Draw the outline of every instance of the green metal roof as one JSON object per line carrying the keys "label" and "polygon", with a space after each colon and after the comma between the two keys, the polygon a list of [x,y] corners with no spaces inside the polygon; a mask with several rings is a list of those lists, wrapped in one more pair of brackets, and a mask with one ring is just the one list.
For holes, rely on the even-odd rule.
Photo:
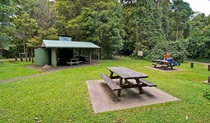
{"label": "green metal roof", "polygon": [[96,45],[91,42],[87,42],[71,41],[66,41],[50,40],[43,40],[41,47],[52,48],[100,48],[100,47]]}

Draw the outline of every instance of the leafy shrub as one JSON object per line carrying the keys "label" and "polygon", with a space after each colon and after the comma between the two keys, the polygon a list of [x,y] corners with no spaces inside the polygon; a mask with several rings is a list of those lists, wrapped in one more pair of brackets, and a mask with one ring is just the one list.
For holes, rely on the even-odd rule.
{"label": "leafy shrub", "polygon": [[0,59],[3,59],[4,58],[1,54],[0,57]]}
{"label": "leafy shrub", "polygon": [[151,52],[148,54],[147,59],[163,59],[163,56],[165,52],[168,52],[171,56],[173,59],[180,60],[185,60],[187,57],[187,53],[188,55],[186,48],[186,44],[182,42],[178,41],[174,42],[170,41],[163,41],[165,42],[161,42],[156,45],[151,51]]}
{"label": "leafy shrub", "polygon": [[204,94],[203,96],[210,100],[210,87],[209,89],[205,89]]}

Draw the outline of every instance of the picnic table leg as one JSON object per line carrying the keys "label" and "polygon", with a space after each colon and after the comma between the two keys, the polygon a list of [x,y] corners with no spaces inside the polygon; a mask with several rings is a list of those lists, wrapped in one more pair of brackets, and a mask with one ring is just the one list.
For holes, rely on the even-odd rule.
{"label": "picnic table leg", "polygon": [[172,70],[173,68],[173,67],[172,63],[169,63],[171,68]]}
{"label": "picnic table leg", "polygon": [[139,89],[140,94],[144,94],[142,87],[140,83],[139,79],[135,79],[137,83],[137,85]]}
{"label": "picnic table leg", "polygon": [[121,77],[120,79],[120,87],[122,84],[123,79]]}
{"label": "picnic table leg", "polygon": [[117,91],[117,95],[120,96],[121,92],[121,89]]}
{"label": "picnic table leg", "polygon": [[171,63],[167,63],[167,67],[173,69],[173,65]]}
{"label": "picnic table leg", "polygon": [[157,62],[153,64],[155,68],[157,66]]}
{"label": "picnic table leg", "polygon": [[113,73],[114,72],[110,71],[110,76],[111,80],[113,77]]}
{"label": "picnic table leg", "polygon": [[158,62],[156,62],[153,64],[156,69]]}

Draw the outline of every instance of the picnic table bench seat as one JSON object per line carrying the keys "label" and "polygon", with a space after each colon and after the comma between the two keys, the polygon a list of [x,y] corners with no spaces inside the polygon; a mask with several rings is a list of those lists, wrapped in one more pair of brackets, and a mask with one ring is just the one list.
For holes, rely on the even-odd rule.
{"label": "picnic table bench seat", "polygon": [[[157,86],[157,85],[150,82],[141,78],[140,80],[139,78],[139,81],[142,87],[146,86],[153,87]],[[128,83],[128,86],[136,86],[135,84],[133,85],[133,81],[128,81],[130,80],[126,79],[125,82]]]}
{"label": "picnic table bench seat", "polygon": [[[169,65],[161,64],[159,65],[162,67],[167,67]],[[156,63],[151,64],[155,66],[153,67],[157,67],[158,64]]]}
{"label": "picnic table bench seat", "polygon": [[109,87],[112,91],[113,91],[117,90],[117,94],[119,97],[121,93],[121,89],[123,89],[110,78],[106,75],[104,74],[100,74],[101,77],[104,81]]}
{"label": "picnic table bench seat", "polygon": [[145,86],[154,87],[158,85],[152,83],[148,81],[143,79],[139,79],[140,82],[144,84],[142,85]]}

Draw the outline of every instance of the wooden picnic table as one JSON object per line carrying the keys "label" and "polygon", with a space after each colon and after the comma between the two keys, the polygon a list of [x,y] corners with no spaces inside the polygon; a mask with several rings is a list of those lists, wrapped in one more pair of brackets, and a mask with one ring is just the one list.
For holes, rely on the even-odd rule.
{"label": "wooden picnic table", "polygon": [[[142,87],[146,85],[145,83],[149,84],[153,84],[151,83],[147,83],[148,81],[144,83],[140,80],[143,78],[147,78],[149,76],[144,74],[143,74],[127,68],[123,67],[108,67],[108,69],[110,72],[110,78],[112,79],[119,78],[119,84],[122,89],[127,88],[138,88],[141,95],[142,94],[144,93]],[[128,80],[131,80],[134,79],[136,83],[132,83],[131,81]],[[120,94],[119,92],[118,97]],[[113,75],[116,74],[116,76]]]}
{"label": "wooden picnic table", "polygon": [[79,65],[80,61],[79,63],[79,58],[72,58],[71,57],[70,62],[65,62],[68,64],[70,64],[70,66],[74,64],[75,64]]}
{"label": "wooden picnic table", "polygon": [[161,66],[160,67],[173,69],[173,67],[172,62],[170,62],[166,60],[154,60],[151,62],[156,62],[153,64],[154,66],[155,67]]}

